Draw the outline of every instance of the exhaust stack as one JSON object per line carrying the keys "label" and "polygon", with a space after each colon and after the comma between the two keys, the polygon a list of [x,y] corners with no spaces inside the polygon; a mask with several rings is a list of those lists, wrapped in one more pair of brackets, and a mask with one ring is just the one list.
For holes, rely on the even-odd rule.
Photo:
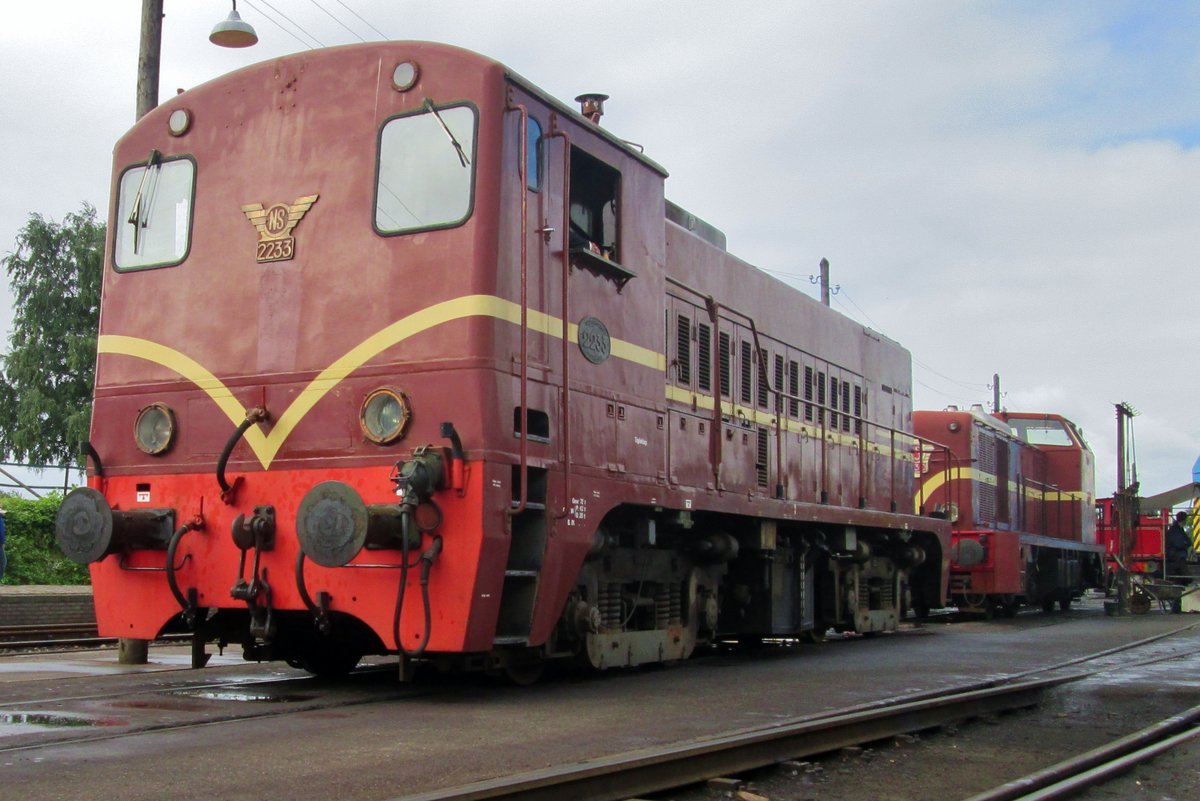
{"label": "exhaust stack", "polygon": [[603,104],[610,96],[600,93],[586,93],[578,96],[574,99],[580,104],[580,113],[592,123],[598,126],[603,113]]}

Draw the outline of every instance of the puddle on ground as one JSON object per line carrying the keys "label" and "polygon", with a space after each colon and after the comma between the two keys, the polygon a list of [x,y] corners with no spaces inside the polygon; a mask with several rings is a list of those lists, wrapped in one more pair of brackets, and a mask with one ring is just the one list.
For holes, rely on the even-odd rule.
{"label": "puddle on ground", "polygon": [[40,732],[62,728],[82,728],[102,726],[118,726],[125,725],[126,721],[104,718],[90,718],[43,712],[0,712],[0,737]]}
{"label": "puddle on ground", "polygon": [[273,692],[269,690],[259,690],[242,688],[220,689],[178,690],[170,694],[175,695],[206,700],[275,703],[288,703],[312,700],[315,696],[307,694]]}

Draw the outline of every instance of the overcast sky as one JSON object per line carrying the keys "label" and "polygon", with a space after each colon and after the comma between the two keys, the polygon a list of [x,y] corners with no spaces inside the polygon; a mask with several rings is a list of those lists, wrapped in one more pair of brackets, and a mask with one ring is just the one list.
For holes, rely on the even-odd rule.
{"label": "overcast sky", "polygon": [[[491,55],[566,102],[585,90],[610,93],[604,124],[669,169],[668,197],[726,232],[731,252],[815,295],[809,279],[823,256],[832,262],[835,307],[901,342],[913,353],[918,409],[991,402],[992,373],[999,373],[1008,410],[1061,412],[1082,426],[1097,456],[1097,494],[1111,494],[1115,480],[1115,402],[1128,401],[1141,413],[1135,422],[1139,474],[1147,495],[1187,482],[1200,448],[1195,410],[1200,374],[1190,360],[1197,338],[1195,269],[1200,243],[1200,2],[679,2],[394,2],[371,0],[241,0],[239,11],[261,36],[256,47],[230,51],[209,45],[206,35],[230,7],[219,0],[166,0],[160,97],[242,66],[313,46],[384,38],[347,9],[351,9],[389,38],[440,40]],[[34,212],[56,220],[90,202],[106,217],[113,143],[134,121],[140,2],[61,1],[9,4],[0,32],[0,256],[11,251],[18,230]],[[0,330],[10,329],[12,296],[0,285]]]}

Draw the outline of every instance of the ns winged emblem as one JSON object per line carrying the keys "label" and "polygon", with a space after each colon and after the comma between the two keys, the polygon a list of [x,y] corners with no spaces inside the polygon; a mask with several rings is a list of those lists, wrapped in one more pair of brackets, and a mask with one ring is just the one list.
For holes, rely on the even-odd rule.
{"label": "ns winged emblem", "polygon": [[265,209],[261,202],[241,206],[241,210],[258,231],[260,237],[257,244],[256,259],[259,263],[294,259],[295,251],[295,239],[291,236],[292,232],[318,198],[317,194],[299,197],[291,205],[279,203]]}

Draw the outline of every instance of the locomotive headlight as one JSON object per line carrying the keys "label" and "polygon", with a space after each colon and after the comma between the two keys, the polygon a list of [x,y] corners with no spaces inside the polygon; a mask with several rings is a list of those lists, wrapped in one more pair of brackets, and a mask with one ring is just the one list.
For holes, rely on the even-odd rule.
{"label": "locomotive headlight", "polygon": [[168,130],[171,135],[177,137],[184,135],[190,129],[191,123],[191,113],[186,109],[181,108],[173,111],[168,119]]}
{"label": "locomotive headlight", "polygon": [[364,401],[360,413],[360,425],[365,435],[370,441],[380,444],[389,444],[399,439],[404,435],[411,416],[411,411],[407,397],[402,392],[388,388],[379,388],[370,393]]}
{"label": "locomotive headlight", "polygon": [[393,72],[392,81],[393,87],[398,91],[403,92],[411,89],[416,82],[419,76],[419,71],[417,65],[412,62],[402,62],[395,67]]}
{"label": "locomotive headlight", "polygon": [[168,451],[173,441],[176,429],[174,412],[163,403],[154,403],[140,410],[135,425],[135,440],[139,449],[150,455],[158,455]]}

